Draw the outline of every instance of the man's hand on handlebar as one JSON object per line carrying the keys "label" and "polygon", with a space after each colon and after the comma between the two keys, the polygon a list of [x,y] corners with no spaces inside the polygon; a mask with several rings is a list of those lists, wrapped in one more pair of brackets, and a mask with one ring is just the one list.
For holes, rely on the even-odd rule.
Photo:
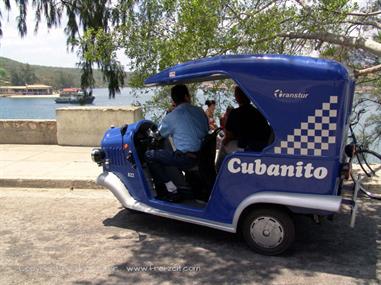
{"label": "man's hand on handlebar", "polygon": [[159,148],[161,147],[161,143],[163,139],[163,138],[160,134],[160,133],[157,129],[153,130],[152,128],[148,128],[146,133],[147,135],[148,144],[148,148],[155,149]]}

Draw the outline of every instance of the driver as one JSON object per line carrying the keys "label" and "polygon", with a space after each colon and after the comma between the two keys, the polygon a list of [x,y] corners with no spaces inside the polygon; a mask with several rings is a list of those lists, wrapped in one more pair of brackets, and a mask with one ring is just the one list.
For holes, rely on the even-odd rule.
{"label": "driver", "polygon": [[173,140],[175,150],[171,151],[163,149],[151,150],[146,150],[145,157],[148,165],[153,177],[156,186],[165,185],[166,195],[167,200],[173,202],[178,202],[181,198],[176,185],[170,179],[163,166],[173,166],[182,169],[189,169],[195,166],[198,160],[198,153],[200,149],[203,138],[208,134],[208,120],[202,108],[197,107],[190,104],[191,101],[188,89],[185,85],[176,85],[171,90],[171,97],[173,101],[174,109],[164,117],[159,128],[160,136],[167,137],[171,136]]}

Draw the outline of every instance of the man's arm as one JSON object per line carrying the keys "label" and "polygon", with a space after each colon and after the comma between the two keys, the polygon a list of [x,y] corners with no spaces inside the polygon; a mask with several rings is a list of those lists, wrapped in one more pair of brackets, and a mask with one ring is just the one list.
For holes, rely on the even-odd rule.
{"label": "man's arm", "polygon": [[160,125],[159,128],[160,135],[165,138],[172,134],[173,130],[172,131],[172,126],[169,114],[165,116]]}

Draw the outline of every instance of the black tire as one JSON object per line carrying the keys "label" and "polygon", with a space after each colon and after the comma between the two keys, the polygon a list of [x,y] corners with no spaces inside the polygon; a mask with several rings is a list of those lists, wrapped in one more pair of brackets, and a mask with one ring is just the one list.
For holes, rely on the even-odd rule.
{"label": "black tire", "polygon": [[287,212],[281,209],[273,208],[261,208],[259,209],[254,209],[245,216],[241,228],[243,237],[250,248],[256,252],[265,255],[279,255],[288,249],[294,241],[295,235],[295,228],[293,220]]}

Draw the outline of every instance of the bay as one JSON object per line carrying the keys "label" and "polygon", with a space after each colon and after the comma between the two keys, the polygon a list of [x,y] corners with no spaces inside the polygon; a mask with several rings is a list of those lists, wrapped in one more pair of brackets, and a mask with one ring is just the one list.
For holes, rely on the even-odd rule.
{"label": "bay", "polygon": [[[59,104],[55,103],[54,98],[20,98],[0,97],[0,119],[56,119],[56,108],[80,106],[79,105],[69,104]],[[141,89],[123,88],[120,94],[116,94],[115,99],[109,99],[108,90],[107,88],[98,88],[93,90],[93,94],[95,97],[94,104],[84,106],[125,106],[140,103],[142,104],[149,100],[152,95],[152,90],[146,89]],[[139,95],[137,99],[136,95]]]}

